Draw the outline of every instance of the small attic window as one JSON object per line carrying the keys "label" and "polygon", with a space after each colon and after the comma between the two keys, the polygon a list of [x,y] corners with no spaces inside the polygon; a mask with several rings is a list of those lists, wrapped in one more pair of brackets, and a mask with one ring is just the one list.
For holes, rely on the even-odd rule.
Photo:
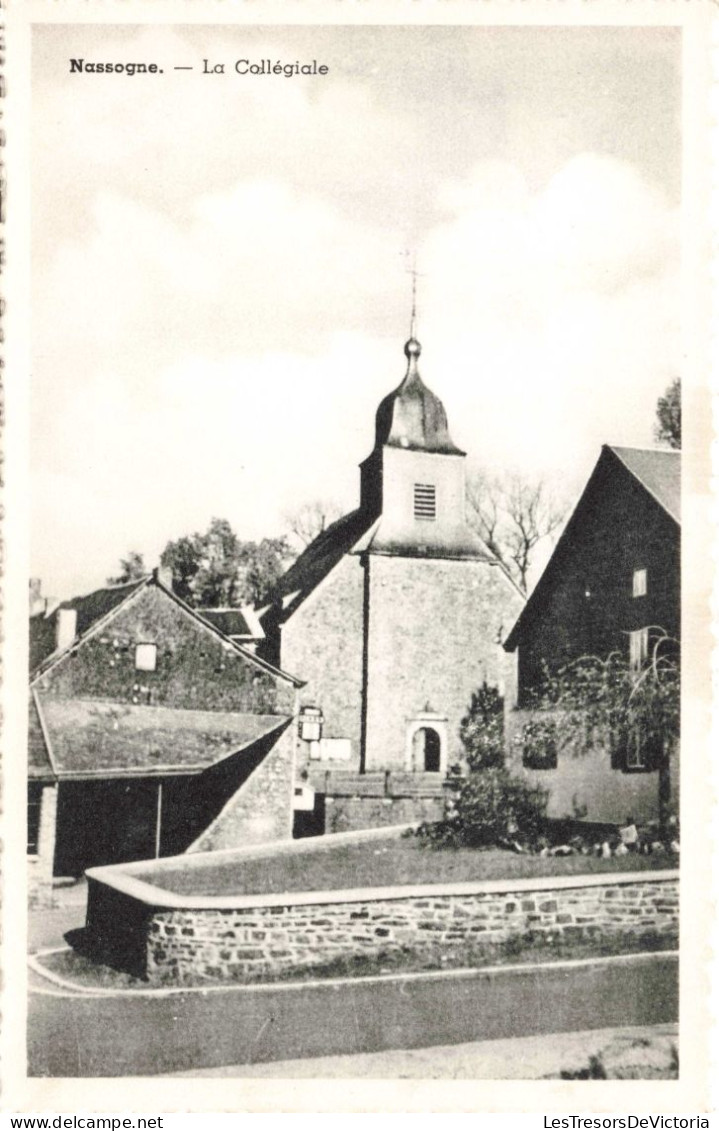
{"label": "small attic window", "polygon": [[139,671],[155,671],[157,664],[157,645],[153,643],[141,643],[136,645],[135,650],[135,669]]}
{"label": "small attic window", "polygon": [[415,519],[427,521],[434,521],[436,518],[436,489],[435,485],[425,484],[414,484],[414,515]]}

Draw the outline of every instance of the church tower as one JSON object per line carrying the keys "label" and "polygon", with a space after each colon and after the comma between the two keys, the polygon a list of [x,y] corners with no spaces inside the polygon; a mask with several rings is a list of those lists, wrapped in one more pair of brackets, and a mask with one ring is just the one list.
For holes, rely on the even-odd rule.
{"label": "church tower", "polygon": [[371,540],[371,551],[430,557],[489,557],[486,547],[465,523],[465,453],[455,445],[450,435],[443,402],[424,384],[419,372],[420,343],[412,336],[406,343],[407,371],[402,383],[382,400],[376,414],[374,450],[361,465],[360,510],[380,520]]}
{"label": "church tower", "polygon": [[360,466],[360,506],[321,533],[282,577],[263,619],[267,640],[266,657],[306,682],[299,701],[322,717],[322,739],[311,743],[298,739],[299,756],[316,787],[326,790],[328,826],[337,830],[432,817],[442,800],[441,782],[449,768],[464,758],[458,731],[473,694],[484,681],[501,689],[513,678],[513,664],[501,647],[502,634],[516,621],[524,599],[497,559],[465,521],[465,454],[452,440],[443,403],[419,376],[420,345],[413,334],[405,345],[406,371],[402,382],[382,400],[376,413],[374,448]]}

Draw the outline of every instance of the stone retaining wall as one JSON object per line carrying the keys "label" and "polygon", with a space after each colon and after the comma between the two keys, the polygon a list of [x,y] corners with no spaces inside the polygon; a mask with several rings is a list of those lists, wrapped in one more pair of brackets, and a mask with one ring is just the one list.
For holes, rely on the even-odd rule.
{"label": "stone retaining wall", "polygon": [[182,982],[190,974],[236,978],[254,974],[302,969],[338,957],[378,954],[406,946],[439,945],[448,949],[472,941],[498,942],[533,931],[551,935],[580,936],[630,930],[642,933],[652,930],[669,935],[678,930],[678,888],[676,880],[628,883],[604,882],[599,886],[556,889],[548,883],[546,889],[456,894],[441,892],[421,897],[370,898],[356,903],[331,902],[240,909],[156,910],[148,927],[147,972],[151,979],[170,976]]}
{"label": "stone retaining wall", "polygon": [[444,797],[341,796],[326,796],[325,833],[331,834],[394,826],[400,823],[436,822],[444,817]]}
{"label": "stone retaining wall", "polygon": [[[133,965],[153,982],[184,982],[199,977],[238,979],[311,967],[334,958],[378,954],[411,945],[413,949],[437,945],[449,949],[474,941],[495,943],[531,932],[565,937],[598,936],[627,931],[676,937],[678,930],[678,874],[673,872],[640,873],[446,885],[401,888],[206,899],[176,896],[123,876],[121,885],[98,883],[98,874],[111,869],[97,869],[90,882],[88,926],[94,939],[110,942],[122,921],[133,921]],[[118,896],[125,910],[118,917]],[[133,902],[138,913],[129,915]]]}

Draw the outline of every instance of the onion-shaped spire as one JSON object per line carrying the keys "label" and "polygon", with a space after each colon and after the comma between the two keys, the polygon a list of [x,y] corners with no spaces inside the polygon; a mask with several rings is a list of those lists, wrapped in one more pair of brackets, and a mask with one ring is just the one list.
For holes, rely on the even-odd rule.
{"label": "onion-shaped spire", "polygon": [[381,402],[376,415],[376,449],[385,445],[444,454],[465,455],[454,443],[449,434],[446,412],[440,399],[425,385],[419,373],[418,362],[421,352],[421,345],[415,337],[411,336],[405,345],[404,352],[407,359],[407,371],[401,384]]}

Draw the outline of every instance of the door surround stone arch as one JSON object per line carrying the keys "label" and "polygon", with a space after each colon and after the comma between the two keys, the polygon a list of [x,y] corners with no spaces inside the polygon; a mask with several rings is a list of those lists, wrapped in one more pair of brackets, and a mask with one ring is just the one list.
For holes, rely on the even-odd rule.
{"label": "door surround stone arch", "polygon": [[[407,770],[414,773],[430,773],[442,775],[446,774],[448,755],[448,716],[431,713],[423,713],[408,720],[406,735],[406,745],[405,762]],[[418,756],[417,739],[422,730],[435,735],[438,745],[436,769],[428,769],[423,765],[418,765]],[[427,750],[427,742],[423,749],[423,758],[434,758],[434,749]],[[430,739],[430,747],[434,740]]]}

